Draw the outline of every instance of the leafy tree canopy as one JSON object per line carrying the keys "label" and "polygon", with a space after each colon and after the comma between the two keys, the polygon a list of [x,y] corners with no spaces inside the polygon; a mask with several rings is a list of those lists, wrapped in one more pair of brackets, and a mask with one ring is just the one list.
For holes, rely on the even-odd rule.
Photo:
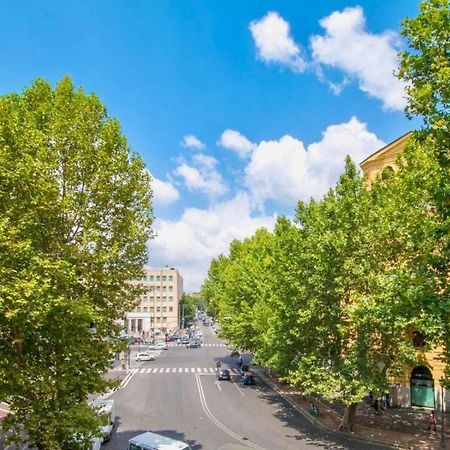
{"label": "leafy tree canopy", "polygon": [[115,338],[119,331],[117,322],[133,305],[141,289],[128,280],[140,279],[147,254],[146,245],[151,235],[152,214],[150,178],[140,157],[131,152],[117,120],[110,118],[98,98],[74,87],[70,78],[65,77],[54,88],[40,78],[20,94],[5,95],[0,99],[0,401],[9,402],[12,413],[2,423],[4,429],[11,431],[14,439],[19,440],[22,425],[29,439],[28,446],[42,449],[89,448],[91,436],[98,432],[98,419],[87,404],[87,394],[104,391],[111,385],[102,377],[117,346]]}

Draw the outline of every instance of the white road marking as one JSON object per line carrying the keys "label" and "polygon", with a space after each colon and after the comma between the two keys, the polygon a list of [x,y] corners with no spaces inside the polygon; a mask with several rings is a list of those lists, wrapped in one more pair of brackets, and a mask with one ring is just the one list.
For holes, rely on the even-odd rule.
{"label": "white road marking", "polygon": [[234,385],[238,390],[241,394],[243,396],[244,396],[244,392],[242,391],[238,385],[239,384],[234,383]]}
{"label": "white road marking", "polygon": [[[201,382],[200,376],[197,374],[195,375],[201,403],[203,409],[205,413],[212,422],[223,431],[230,436],[234,438],[240,442],[242,442],[242,437],[237,434],[228,428],[215,417],[211,412],[208,407],[203,389]],[[245,445],[258,450],[266,450],[261,447],[246,439]]]}
{"label": "white road marking", "polygon": [[173,368],[172,371],[172,373],[175,373],[176,372],[176,368]]}
{"label": "white road marking", "polygon": [[180,368],[178,369],[178,373],[180,373],[184,370],[181,368]]}
{"label": "white road marking", "polygon": [[194,373],[195,372],[195,368],[191,368],[191,373]]}
{"label": "white road marking", "polygon": [[215,383],[220,391],[222,391],[220,384],[220,382],[219,381],[215,381]]}
{"label": "white road marking", "polygon": [[189,368],[185,368],[185,373],[189,372]]}
{"label": "white road marking", "polygon": [[201,368],[197,368],[197,372],[200,373],[202,372],[202,369]]}

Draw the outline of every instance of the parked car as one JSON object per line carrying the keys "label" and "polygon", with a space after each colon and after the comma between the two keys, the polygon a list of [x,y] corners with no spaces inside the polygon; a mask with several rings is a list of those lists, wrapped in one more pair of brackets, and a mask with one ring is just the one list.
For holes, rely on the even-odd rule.
{"label": "parked car", "polygon": [[154,354],[147,352],[140,352],[142,353],[138,353],[136,357],[136,361],[154,361],[155,359],[155,358]]}
{"label": "parked car", "polygon": [[217,373],[217,376],[218,380],[231,380],[231,378],[230,371],[227,369],[219,369]]}
{"label": "parked car", "polygon": [[196,340],[192,340],[187,346],[187,348],[199,348],[201,346],[200,341]]}
{"label": "parked car", "polygon": [[181,343],[184,345],[185,345],[189,344],[190,338],[189,340],[189,336],[185,336],[187,335],[183,336],[181,339]]}
{"label": "parked car", "polygon": [[253,375],[248,373],[246,373],[242,376],[241,381],[241,383],[244,385],[254,385],[255,383],[255,379]]}
{"label": "parked car", "polygon": [[115,425],[116,414],[115,413],[115,404],[114,400],[110,399],[96,399],[90,403],[90,406],[97,411],[98,414],[103,416],[103,423],[99,430],[102,432],[103,442],[108,442],[111,438],[112,432]]}

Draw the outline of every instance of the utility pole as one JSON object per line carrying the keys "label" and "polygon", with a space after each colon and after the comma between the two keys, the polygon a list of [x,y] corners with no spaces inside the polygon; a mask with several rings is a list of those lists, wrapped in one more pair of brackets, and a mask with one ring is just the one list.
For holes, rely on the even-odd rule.
{"label": "utility pole", "polygon": [[185,327],[185,306],[183,302],[182,304],[182,329],[186,328]]}

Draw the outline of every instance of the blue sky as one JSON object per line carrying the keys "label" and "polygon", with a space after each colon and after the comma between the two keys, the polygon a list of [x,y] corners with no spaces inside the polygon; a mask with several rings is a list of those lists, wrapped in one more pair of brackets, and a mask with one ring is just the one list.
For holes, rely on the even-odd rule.
{"label": "blue sky", "polygon": [[350,154],[358,162],[415,126],[403,115],[404,97],[403,86],[392,74],[397,64],[396,53],[405,46],[399,34],[402,18],[417,15],[417,1],[338,1],[186,0],[80,1],[75,2],[3,0],[0,4],[0,94],[20,91],[39,76],[53,83],[68,73],[76,85],[98,95],[111,115],[119,119],[132,148],[143,156],[154,179],[155,229],[157,236],[150,244],[150,267],[177,266],[184,277],[186,291],[199,289],[212,257],[227,251],[231,239],[248,237],[260,226],[271,228],[278,214],[292,215],[299,199],[320,198],[335,182],[342,169],[345,155]]}

